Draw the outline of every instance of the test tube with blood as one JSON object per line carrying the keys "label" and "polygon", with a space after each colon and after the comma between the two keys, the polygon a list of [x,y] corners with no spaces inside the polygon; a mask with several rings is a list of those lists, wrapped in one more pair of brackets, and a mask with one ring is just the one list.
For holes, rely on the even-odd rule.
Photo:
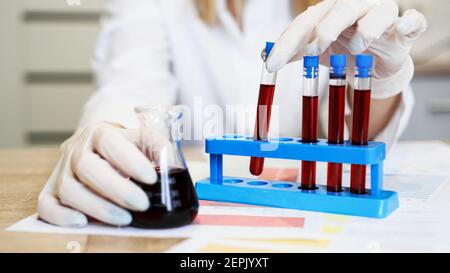
{"label": "test tube with blood", "polygon": [[[328,122],[328,144],[344,144],[344,126],[345,104],[346,82],[346,55],[330,55],[330,62],[329,87],[329,99]],[[333,192],[340,192],[342,189],[342,163],[335,163],[329,162],[327,172],[327,190]]]}
{"label": "test tube with blood", "polygon": [[[371,77],[373,58],[371,55],[357,55],[356,59],[355,76],[352,115],[352,120],[351,143],[354,145],[368,145],[369,118],[371,94]],[[351,164],[350,191],[356,194],[365,194],[366,165]]]}
{"label": "test tube with blood", "polygon": [[[302,111],[302,143],[315,143],[318,139],[318,96],[319,64],[319,56],[305,56],[304,59],[303,84]],[[301,168],[301,190],[316,190],[316,162],[312,161],[302,161]]]}
{"label": "test tube with blood", "polygon": [[[256,121],[254,133],[254,140],[267,140],[270,122],[272,105],[274,96],[275,86],[277,73],[275,72],[272,73],[267,71],[265,63],[275,43],[270,42],[266,42],[265,48],[262,52],[262,58],[264,62],[262,70],[257,109],[256,117]],[[259,175],[262,173],[264,166],[264,158],[256,157],[251,157],[250,161],[250,165],[249,169],[251,174],[255,175]]]}

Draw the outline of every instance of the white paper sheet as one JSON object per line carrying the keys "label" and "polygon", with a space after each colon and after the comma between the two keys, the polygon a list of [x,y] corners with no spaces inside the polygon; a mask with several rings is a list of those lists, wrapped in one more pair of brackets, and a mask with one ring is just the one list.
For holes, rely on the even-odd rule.
{"label": "white paper sheet", "polygon": [[348,251],[357,252],[361,251],[370,252],[406,252],[410,251],[429,252],[450,252],[450,207],[438,207],[424,203],[415,205],[407,204],[408,209],[401,208],[390,217],[381,220],[367,219],[363,221],[360,219],[356,219],[346,227],[345,231],[335,240],[329,250],[332,251]]}
{"label": "white paper sheet", "polygon": [[411,141],[398,143],[388,155],[384,163],[384,168],[386,173],[419,174],[431,174],[436,175],[441,174],[446,175],[450,175],[450,145],[440,141]]}
{"label": "white paper sheet", "polygon": [[[198,219],[206,218],[203,216],[213,216],[213,218],[207,218],[207,221],[214,221],[214,217],[229,216],[231,223],[233,220],[232,216],[251,216],[256,217],[256,222],[242,225],[232,225],[232,223],[207,224],[198,223],[178,228],[158,230],[149,230],[130,227],[113,227],[99,223],[89,223],[85,228],[70,228],[58,227],[44,222],[38,219],[36,214],[26,218],[11,226],[7,229],[8,231],[29,232],[37,232],[67,234],[112,235],[110,236],[129,236],[171,238],[200,237],[222,237],[245,238],[317,238],[321,236],[320,229],[321,222],[320,216],[314,213],[283,209],[256,207],[222,206],[200,206]],[[300,219],[303,224],[298,226],[294,224],[288,224],[274,227],[272,226],[259,226],[260,222],[257,217],[263,217],[262,220],[278,222],[282,218],[290,218],[294,221]]]}
{"label": "white paper sheet", "polygon": [[294,239],[286,240],[254,239],[256,240],[230,239],[211,237],[195,237],[181,243],[166,251],[171,253],[188,252],[376,252],[450,252],[450,217],[448,208],[435,208],[428,206],[416,206],[408,204],[406,209],[402,208],[386,219],[372,219],[353,217],[343,218],[338,225],[342,231],[337,233],[333,236],[328,236],[321,239],[299,240]]}

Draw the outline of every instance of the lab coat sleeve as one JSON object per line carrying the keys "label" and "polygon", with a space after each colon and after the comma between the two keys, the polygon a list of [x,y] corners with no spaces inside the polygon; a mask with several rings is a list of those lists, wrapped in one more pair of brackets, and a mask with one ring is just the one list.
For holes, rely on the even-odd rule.
{"label": "lab coat sleeve", "polygon": [[[401,94],[401,101],[397,109],[389,122],[383,130],[375,137],[374,141],[378,141],[386,143],[386,150],[389,152],[393,147],[407,126],[412,112],[415,100],[412,89],[408,86]],[[326,107],[327,111],[320,111],[320,122],[322,130],[327,137],[328,133],[328,95],[324,91],[324,99],[321,104],[322,109]],[[346,123],[344,135],[345,139],[349,139],[350,131]],[[345,111],[345,115],[348,116],[351,114],[351,110],[350,105],[346,103]]]}
{"label": "lab coat sleeve", "polygon": [[145,105],[166,104],[173,105],[176,101],[176,82],[171,70],[171,59],[169,38],[165,27],[163,11],[160,1],[154,0],[112,0],[107,2],[106,14],[103,18],[101,30],[94,55],[93,66],[97,81],[98,89],[86,103],[79,127],[79,129],[94,121],[106,121],[118,123],[127,128],[136,127],[138,123],[134,113],[134,107]]}

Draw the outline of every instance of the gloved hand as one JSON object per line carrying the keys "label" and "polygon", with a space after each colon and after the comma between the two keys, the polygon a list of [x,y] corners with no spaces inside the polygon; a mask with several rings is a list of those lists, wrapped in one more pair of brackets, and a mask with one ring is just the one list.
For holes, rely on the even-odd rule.
{"label": "gloved hand", "polygon": [[325,0],[309,8],[304,12],[297,16],[291,24],[283,33],[276,43],[266,63],[268,70],[272,72],[278,70],[287,63],[301,59],[303,55],[321,55],[321,61],[327,65],[329,54],[347,54],[350,69],[354,63],[352,55],[365,53],[374,55],[373,86],[372,97],[381,99],[396,95],[406,87],[412,78],[414,70],[413,62],[410,56],[410,51],[413,41],[419,37],[427,28],[427,24],[423,15],[415,10],[407,10],[402,17],[398,16],[398,5],[392,0]]}
{"label": "gloved hand", "polygon": [[148,197],[137,185],[127,178],[131,177],[143,183],[152,184],[156,182],[158,176],[152,163],[139,148],[140,134],[138,129],[126,129],[114,124],[100,122],[91,125],[84,129],[77,132],[61,146],[61,156],[46,185],[39,196],[38,207],[39,217],[48,222],[60,226],[81,227],[87,224],[87,215],[106,223],[119,226],[128,225],[132,219],[131,214],[125,209],[144,211],[149,207]]}

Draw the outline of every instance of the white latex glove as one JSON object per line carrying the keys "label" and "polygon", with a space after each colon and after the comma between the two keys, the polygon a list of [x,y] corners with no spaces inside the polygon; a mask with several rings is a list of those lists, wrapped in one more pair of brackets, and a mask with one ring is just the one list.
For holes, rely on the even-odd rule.
{"label": "white latex glove", "polygon": [[81,227],[87,224],[87,216],[91,217],[109,224],[120,226],[129,224],[132,219],[130,212],[125,209],[140,211],[146,210],[149,206],[148,198],[141,188],[127,178],[131,177],[143,183],[152,184],[156,182],[157,176],[155,169],[151,161],[139,149],[140,131],[136,129],[125,129],[113,124],[101,122],[95,123],[76,133],[61,146],[61,156],[46,185],[39,196],[38,207],[38,214],[43,220],[56,225],[74,227]]}
{"label": "white latex glove", "polygon": [[352,55],[365,53],[374,55],[375,62],[373,72],[373,84],[372,97],[381,99],[396,95],[406,88],[411,80],[414,72],[414,66],[410,55],[410,51],[413,41],[419,37],[427,28],[427,23],[423,15],[415,10],[407,10],[402,17],[398,16],[399,11],[396,3],[392,0],[324,0],[318,4],[310,7],[304,12],[297,16],[291,24],[283,33],[276,43],[266,63],[269,71],[277,71],[287,63],[301,59],[305,55],[321,55],[321,63],[328,64],[329,54],[346,54],[349,59],[347,63],[350,69],[355,64]]}

